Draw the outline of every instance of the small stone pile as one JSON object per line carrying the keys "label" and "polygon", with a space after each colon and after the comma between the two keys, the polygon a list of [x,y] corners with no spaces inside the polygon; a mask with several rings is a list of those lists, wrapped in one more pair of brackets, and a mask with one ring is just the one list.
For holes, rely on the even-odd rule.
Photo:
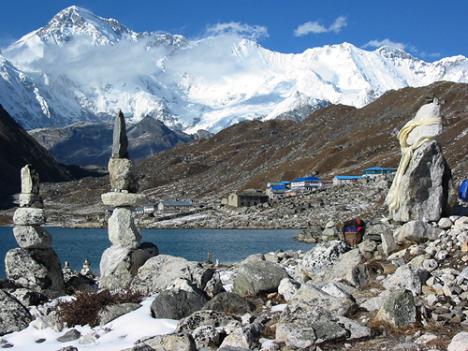
{"label": "small stone pile", "polygon": [[6,276],[17,287],[40,293],[52,298],[63,294],[64,288],[64,282],[60,263],[58,257],[51,246],[52,239],[47,230],[41,227],[45,222],[45,217],[42,200],[39,194],[39,175],[29,164],[21,169],[21,193],[19,197],[20,207],[15,211],[13,219],[14,225],[13,232],[19,247],[8,251],[5,257]]}
{"label": "small stone pile", "polygon": [[141,237],[132,215],[132,207],[144,200],[144,195],[136,193],[138,189],[137,180],[134,173],[134,164],[128,157],[128,143],[124,115],[120,111],[115,120],[113,136],[112,156],[108,165],[111,192],[106,193],[101,196],[102,202],[106,205],[114,208],[108,222],[108,235],[112,246],[104,251],[100,264],[101,277],[100,286],[111,290],[123,289],[127,288],[140,267],[145,263],[147,259],[158,254],[157,247],[148,243],[140,244]]}

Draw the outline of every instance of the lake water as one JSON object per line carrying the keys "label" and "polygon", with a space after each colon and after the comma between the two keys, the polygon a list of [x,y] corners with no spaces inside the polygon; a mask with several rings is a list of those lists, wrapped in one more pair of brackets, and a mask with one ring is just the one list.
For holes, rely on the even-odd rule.
{"label": "lake water", "polygon": [[[237,230],[215,229],[146,229],[142,231],[143,241],[152,242],[159,246],[160,253],[184,257],[194,261],[206,261],[209,250],[212,254],[213,260],[219,259],[220,263],[231,263],[242,259],[254,253],[266,253],[271,251],[292,249],[297,250],[310,250],[313,245],[300,242],[294,240],[294,237],[300,230],[255,230],[241,229]],[[85,257],[90,260],[93,270],[97,272],[101,255],[104,250],[110,246],[106,229],[59,228],[51,227],[49,231],[53,237],[53,246],[60,258],[61,262],[69,261],[73,269],[80,269]],[[4,256],[9,249],[17,247],[11,227],[0,227],[0,277],[4,277]]]}

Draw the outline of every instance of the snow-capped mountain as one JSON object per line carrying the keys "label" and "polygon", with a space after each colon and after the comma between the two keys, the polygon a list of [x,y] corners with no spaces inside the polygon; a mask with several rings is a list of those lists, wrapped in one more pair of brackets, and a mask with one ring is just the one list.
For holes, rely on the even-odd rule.
{"label": "snow-capped mountain", "polygon": [[148,115],[157,118],[168,125],[189,132],[203,129],[214,132],[243,119],[302,118],[316,108],[331,103],[340,103],[361,107],[391,89],[397,89],[407,86],[423,86],[439,80],[468,82],[468,59],[462,56],[451,57],[432,63],[425,62],[401,50],[385,47],[370,52],[347,43],[309,49],[299,54],[287,54],[271,51],[250,40],[231,34],[216,35],[197,40],[189,40],[179,35],[146,32],[138,34],[116,20],[102,18],[84,9],[72,6],[58,13],[46,26],[26,35],[2,51],[5,58],[0,59],[0,101],[24,127],[61,126],[83,120],[105,119],[122,109],[131,122],[136,122]]}

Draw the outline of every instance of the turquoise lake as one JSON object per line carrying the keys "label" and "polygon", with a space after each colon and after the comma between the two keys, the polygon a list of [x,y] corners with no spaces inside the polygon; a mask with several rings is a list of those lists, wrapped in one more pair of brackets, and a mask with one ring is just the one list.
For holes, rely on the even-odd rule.
{"label": "turquoise lake", "polygon": [[[214,260],[219,259],[220,263],[231,263],[242,259],[254,253],[265,253],[278,250],[310,250],[313,245],[295,241],[294,237],[300,230],[268,229],[263,230],[235,229],[231,230],[223,229],[146,229],[142,231],[143,241],[152,242],[158,246],[160,253],[178,256],[195,261],[205,261],[210,251]],[[106,229],[86,229],[49,227],[49,231],[53,237],[53,246],[60,258],[61,262],[68,261],[73,269],[80,269],[84,258],[88,258],[92,265],[93,270],[97,272],[101,255],[104,250],[111,245],[107,237]],[[0,277],[4,277],[4,256],[9,249],[17,247],[11,227],[0,227]]]}

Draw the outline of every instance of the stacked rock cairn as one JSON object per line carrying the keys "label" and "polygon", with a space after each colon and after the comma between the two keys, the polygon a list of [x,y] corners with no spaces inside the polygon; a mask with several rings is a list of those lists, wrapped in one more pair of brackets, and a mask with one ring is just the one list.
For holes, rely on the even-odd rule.
{"label": "stacked rock cairn", "polygon": [[5,257],[5,266],[7,279],[17,287],[43,294],[50,299],[64,294],[64,282],[60,262],[55,252],[51,247],[52,241],[51,235],[42,226],[46,220],[42,200],[39,194],[39,177],[37,171],[30,165],[26,165],[21,170],[21,193],[19,197],[20,206],[15,212],[13,218],[14,225],[13,232],[19,247],[8,251]]}
{"label": "stacked rock cairn", "polygon": [[100,264],[100,287],[113,290],[127,289],[138,270],[149,258],[158,254],[157,246],[147,243],[140,244],[141,236],[132,215],[132,207],[143,202],[145,198],[143,194],[137,194],[138,186],[134,171],[134,164],[128,157],[128,143],[124,115],[120,111],[114,122],[112,153],[108,166],[111,191],[101,195],[103,204],[114,209],[108,221],[108,235],[112,246],[104,251]]}

